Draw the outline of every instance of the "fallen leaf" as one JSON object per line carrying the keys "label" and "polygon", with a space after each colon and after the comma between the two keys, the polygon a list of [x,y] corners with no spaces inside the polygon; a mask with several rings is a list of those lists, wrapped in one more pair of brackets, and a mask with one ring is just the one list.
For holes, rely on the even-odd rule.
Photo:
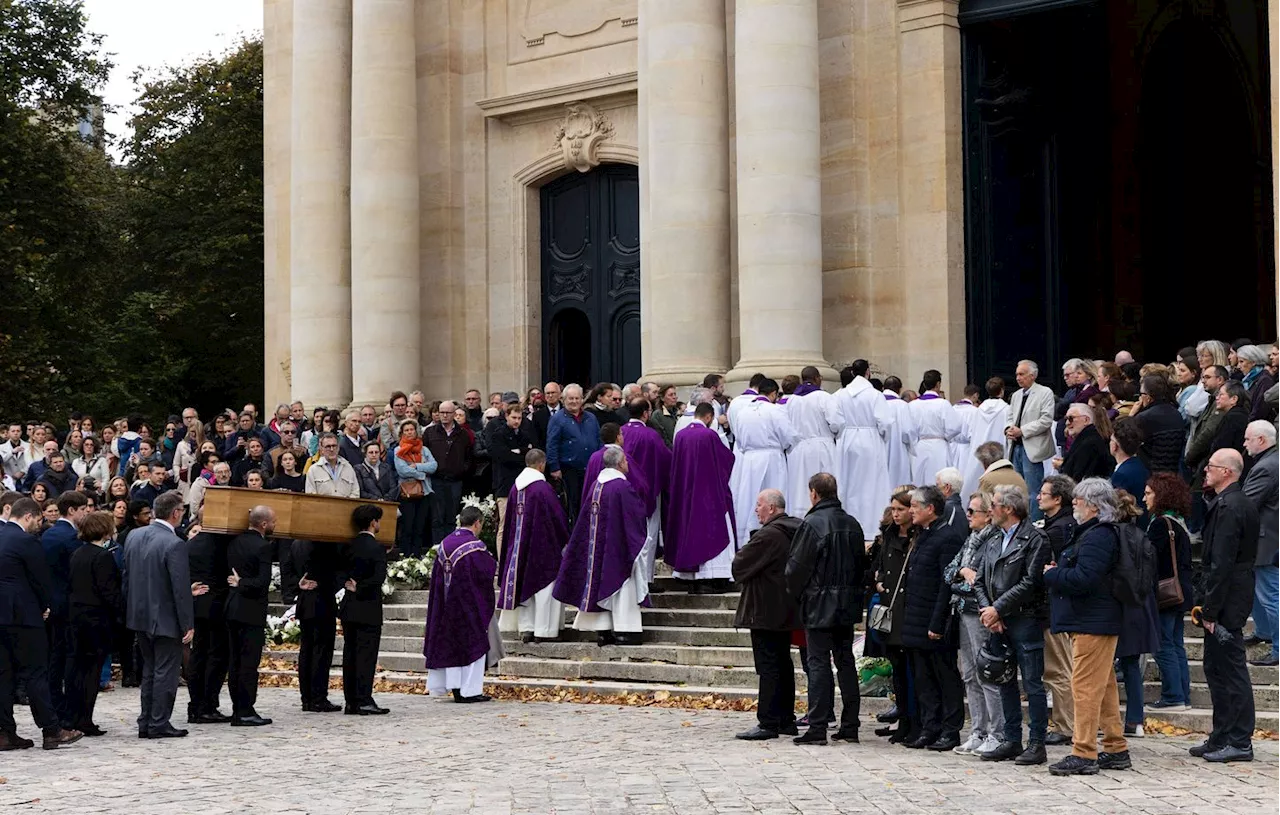
{"label": "fallen leaf", "polygon": [[686,720],[681,722],[681,727],[691,727],[693,723],[687,720]]}

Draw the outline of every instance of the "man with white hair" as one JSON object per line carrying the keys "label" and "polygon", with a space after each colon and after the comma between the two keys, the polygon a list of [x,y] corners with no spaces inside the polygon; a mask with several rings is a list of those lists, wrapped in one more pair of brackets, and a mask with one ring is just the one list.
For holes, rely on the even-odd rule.
{"label": "man with white hair", "polygon": [[822,389],[822,378],[816,366],[806,366],[801,373],[801,383],[783,408],[800,439],[787,452],[787,487],[784,493],[789,506],[802,507],[809,498],[809,479],[819,472],[835,472],[835,437],[844,426],[844,418],[833,396]]}
{"label": "man with white hair", "polygon": [[1114,361],[1115,364],[1121,366],[1134,363],[1135,360],[1131,353],[1126,350],[1120,350],[1115,354]]}
{"label": "man with white hair", "polygon": [[961,493],[964,483],[963,476],[956,467],[947,467],[938,471],[935,480],[935,485],[942,494],[945,500],[945,505],[943,513],[940,517],[948,527],[952,529],[963,538],[968,535],[968,523],[964,508],[962,504]]}
{"label": "man with white hair", "polygon": [[[1056,450],[1053,434],[1054,410],[1054,394],[1049,388],[1037,383],[1038,367],[1033,360],[1021,360],[1017,365],[1015,377],[1019,389],[1013,393],[1007,412],[1004,433],[1008,446],[1007,456],[1026,483],[1029,495],[1037,495],[1044,478],[1044,462],[1052,459]],[[1038,504],[1032,504],[1030,517],[1034,522],[1043,516]]]}
{"label": "man with white hair", "polygon": [[1065,420],[1066,432],[1072,439],[1072,445],[1065,457],[1054,462],[1059,472],[1070,477],[1078,483],[1087,478],[1096,477],[1109,478],[1117,465],[1110,453],[1108,440],[1103,438],[1094,425],[1094,410],[1088,404],[1074,403],[1068,409]]}
{"label": "man with white hair", "polygon": [[645,549],[647,521],[642,500],[627,479],[628,463],[621,446],[608,446],[603,455],[604,468],[588,490],[580,510],[582,522],[576,524],[562,558],[553,593],[555,599],[579,609],[574,625],[577,630],[598,632],[597,645],[637,645],[641,643],[642,622],[640,606],[648,596],[647,568],[642,555]]}
{"label": "man with white hair", "polygon": [[583,492],[583,482],[590,457],[601,446],[599,425],[595,417],[583,409],[583,394],[581,386],[569,383],[563,390],[564,409],[552,415],[547,427],[547,471],[554,480],[561,483],[568,498],[568,511],[570,526],[575,522]]}
{"label": "man with white hair", "polygon": [[1278,606],[1280,602],[1280,582],[1278,578],[1277,507],[1278,490],[1276,432],[1275,426],[1263,420],[1250,422],[1246,430],[1243,444],[1254,461],[1241,489],[1251,501],[1259,514],[1259,531],[1258,551],[1254,563],[1255,583],[1252,615],[1255,623],[1255,634],[1246,641],[1246,645],[1267,641],[1271,643],[1270,654],[1251,663],[1255,665],[1274,666],[1280,663],[1280,631],[1278,627]]}

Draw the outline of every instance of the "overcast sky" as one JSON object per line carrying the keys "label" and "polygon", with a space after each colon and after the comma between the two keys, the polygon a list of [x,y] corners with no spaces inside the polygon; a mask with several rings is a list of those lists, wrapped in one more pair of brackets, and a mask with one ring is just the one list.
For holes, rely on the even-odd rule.
{"label": "overcast sky", "polygon": [[225,52],[243,34],[260,33],[262,26],[262,0],[84,0],[90,30],[104,36],[104,49],[111,54],[115,66],[104,92],[105,101],[117,109],[106,118],[106,129],[114,138],[124,134],[135,94],[130,77],[137,68],[152,69],[187,62],[198,55]]}

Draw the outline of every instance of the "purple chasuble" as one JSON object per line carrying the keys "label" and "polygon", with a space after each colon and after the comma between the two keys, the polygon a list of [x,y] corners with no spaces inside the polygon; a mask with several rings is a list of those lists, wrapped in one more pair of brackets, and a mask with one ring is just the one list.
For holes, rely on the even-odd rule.
{"label": "purple chasuble", "polygon": [[[729,487],[735,456],[722,442],[717,432],[696,422],[675,434],[668,502],[663,511],[663,559],[676,571],[696,572],[703,564],[722,552],[731,542],[731,530],[735,528],[732,497]],[[727,528],[724,515],[728,512],[732,521]]]}
{"label": "purple chasuble", "polygon": [[509,610],[516,608],[555,580],[561,564],[561,554],[568,541],[569,534],[566,515],[552,487],[544,480],[536,480],[521,491],[514,486],[509,493],[502,534],[501,562],[499,572],[499,608]]}
{"label": "purple chasuble", "polygon": [[470,530],[458,529],[448,535],[439,546],[433,568],[429,594],[423,653],[427,670],[467,666],[487,653],[489,648],[488,630],[495,608],[494,581],[498,563]]}
{"label": "purple chasuble", "polygon": [[[604,469],[603,460],[604,452],[607,447],[616,445],[606,445],[592,454],[586,470],[580,504],[581,510],[577,518],[586,513],[586,505],[599,475]],[[643,498],[647,491],[647,486],[643,472],[639,472],[632,468],[632,463],[628,455],[628,463],[629,471],[626,477],[637,494]]]}
{"label": "purple chasuble", "polygon": [[644,480],[632,483],[644,505],[646,517],[652,516],[656,510],[659,498],[667,493],[671,468],[672,454],[664,442],[660,433],[633,418],[623,428],[623,447],[628,463],[628,478],[638,470]]}
{"label": "purple chasuble", "polygon": [[604,483],[592,482],[563,557],[553,593],[554,598],[586,612],[600,612],[599,600],[608,598],[617,592],[631,575],[633,565],[643,549],[646,538],[646,518],[641,500],[625,477]]}

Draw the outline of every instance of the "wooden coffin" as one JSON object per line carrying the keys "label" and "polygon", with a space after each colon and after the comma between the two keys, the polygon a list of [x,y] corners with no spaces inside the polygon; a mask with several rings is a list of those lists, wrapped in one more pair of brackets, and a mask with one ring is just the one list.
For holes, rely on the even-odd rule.
{"label": "wooden coffin", "polygon": [[351,514],[358,506],[371,503],[382,507],[383,514],[377,539],[387,547],[394,545],[398,503],[276,491],[268,491],[232,487],[210,486],[206,491],[202,519],[202,529],[212,532],[238,534],[248,529],[248,515],[253,506],[264,505],[272,507],[277,515],[276,537],[340,543],[348,543],[357,535],[351,523]]}

